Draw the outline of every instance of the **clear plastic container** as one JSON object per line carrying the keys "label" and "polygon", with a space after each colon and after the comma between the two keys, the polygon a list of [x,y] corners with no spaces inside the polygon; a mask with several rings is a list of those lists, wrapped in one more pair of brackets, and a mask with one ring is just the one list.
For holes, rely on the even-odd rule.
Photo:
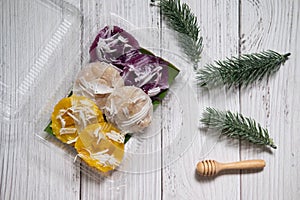
{"label": "clear plastic container", "polygon": [[[0,102],[2,121],[7,122],[16,121],[22,118],[22,113],[27,113],[27,121],[35,124],[35,133],[40,140],[50,147],[49,150],[57,152],[57,156],[67,154],[74,159],[74,164],[79,165],[81,170],[97,180],[108,178],[114,181],[118,180],[126,173],[141,173],[158,170],[179,159],[192,143],[198,131],[198,122],[200,110],[198,106],[196,92],[193,88],[192,69],[191,65],[185,57],[172,51],[173,46],[161,44],[157,39],[163,34],[172,34],[173,32],[167,29],[147,28],[136,27],[126,20],[114,14],[102,16],[97,26],[92,25],[86,26],[84,32],[90,34],[82,39],[82,23],[88,23],[87,17],[82,15],[75,7],[61,0],[34,0],[33,3],[37,9],[43,9],[54,18],[46,24],[41,24],[48,31],[42,41],[27,65],[29,69],[21,75],[19,84],[13,84],[8,81],[0,83],[1,89],[6,97]],[[164,106],[169,108],[169,113],[162,113],[159,106],[154,113],[154,119],[151,126],[141,134],[134,135],[125,146],[125,155],[122,163],[114,172],[102,173],[90,167],[78,157],[74,148],[57,140],[53,135],[48,134],[44,130],[50,121],[51,114],[58,101],[69,94],[75,78],[80,69],[90,61],[89,48],[98,33],[106,25],[115,25],[119,26],[134,36],[141,46],[175,65],[180,71],[163,102]],[[145,151],[143,147],[150,143],[153,145],[153,151]],[[162,157],[164,158],[150,164],[146,160],[154,160]],[[12,104],[9,98],[15,96],[16,101]],[[186,96],[180,95],[183,90],[188,91]],[[154,141],[160,141],[157,145]],[[139,166],[134,164],[139,162]],[[163,120],[174,118],[170,120]]]}
{"label": "clear plastic container", "polygon": [[[58,99],[50,99],[65,93],[63,85],[68,84],[72,81],[72,75],[75,75],[80,66],[80,56],[78,53],[78,48],[80,45],[80,12],[72,5],[60,0],[35,0],[30,2],[31,9],[41,10],[45,11],[43,14],[48,16],[49,20],[46,24],[42,24],[37,18],[44,16],[23,16],[31,19],[35,27],[32,32],[36,37],[33,54],[29,54],[28,57],[16,73],[18,73],[18,81],[3,79],[0,84],[3,97],[0,106],[1,122],[9,122],[18,120],[23,117],[23,113],[30,113],[25,121],[30,122],[34,121],[41,109],[35,105],[42,105],[48,104],[50,107],[50,103]],[[34,105],[29,103],[34,96],[38,95],[44,98],[38,98],[39,102]],[[49,84],[56,85],[53,90],[49,90]],[[55,76],[48,77],[52,71],[56,71]],[[79,63],[78,64],[68,65],[75,60]],[[76,49],[76,51],[70,51],[70,49]],[[14,100],[9,99],[14,97]]]}

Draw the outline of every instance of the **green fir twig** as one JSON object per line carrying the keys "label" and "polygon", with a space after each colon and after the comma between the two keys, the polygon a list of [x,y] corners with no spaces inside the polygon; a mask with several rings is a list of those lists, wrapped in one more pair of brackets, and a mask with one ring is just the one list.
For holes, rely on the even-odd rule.
{"label": "green fir twig", "polygon": [[203,48],[202,43],[203,39],[200,35],[200,29],[197,23],[197,18],[192,12],[189,6],[185,3],[181,4],[180,0],[160,0],[159,5],[163,16],[169,26],[170,27],[179,33],[178,38],[179,44],[183,51],[190,59],[194,65],[194,69],[197,69],[197,63],[199,62],[201,53]]}
{"label": "green fir twig", "polygon": [[261,127],[261,125],[257,123],[252,119],[245,117],[238,113],[233,113],[229,111],[220,111],[213,108],[208,107],[203,114],[202,118],[200,120],[201,122],[210,128],[220,131],[222,135],[225,135],[232,138],[236,138],[244,140],[259,145],[267,145],[275,149],[277,148],[272,139],[269,137],[268,130]]}
{"label": "green fir twig", "polygon": [[268,77],[272,74],[279,70],[280,66],[288,59],[289,53],[282,55],[276,52],[271,50],[267,50],[259,53],[248,54],[242,55],[239,57],[233,57],[224,61],[216,61],[215,64],[207,64],[204,68],[197,71],[197,81],[200,86],[213,86],[226,85],[230,87],[234,85],[235,86],[247,86],[257,80],[261,81],[264,77]]}

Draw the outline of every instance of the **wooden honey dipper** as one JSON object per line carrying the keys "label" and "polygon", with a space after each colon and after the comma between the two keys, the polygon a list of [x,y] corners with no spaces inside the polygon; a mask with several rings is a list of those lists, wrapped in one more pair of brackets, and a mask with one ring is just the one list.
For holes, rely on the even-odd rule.
{"label": "wooden honey dipper", "polygon": [[247,160],[238,162],[226,163],[220,163],[214,160],[203,160],[205,161],[198,162],[196,170],[199,175],[206,176],[213,176],[217,174],[221,171],[228,170],[232,170],[251,169],[263,169],[265,166],[265,161],[263,160]]}

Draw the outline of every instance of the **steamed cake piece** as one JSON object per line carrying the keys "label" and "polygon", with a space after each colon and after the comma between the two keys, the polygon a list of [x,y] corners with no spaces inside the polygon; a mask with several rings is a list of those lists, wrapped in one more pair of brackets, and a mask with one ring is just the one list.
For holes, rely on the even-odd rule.
{"label": "steamed cake piece", "polygon": [[137,49],[141,48],[140,47],[136,39],[130,34],[121,28],[117,26],[105,26],[104,28],[100,30],[100,31],[93,42],[90,48],[90,57],[92,61],[103,61],[109,63],[113,63],[118,62],[120,56],[121,56],[132,50]]}
{"label": "steamed cake piece", "polygon": [[107,99],[106,104],[104,110],[105,115],[108,121],[112,123],[119,128],[122,132],[127,133],[134,133],[141,132],[145,128],[149,126],[152,120],[153,108],[152,102],[149,96],[141,89],[134,86],[123,86],[125,87],[118,88],[113,92],[111,94]]}
{"label": "steamed cake piece", "polygon": [[79,137],[75,144],[75,148],[78,152],[78,156],[82,158],[89,166],[94,167],[103,172],[106,172],[114,169],[119,166],[123,158],[124,154],[124,135],[120,133],[120,131],[112,125],[103,121],[102,123],[92,124],[88,126],[81,132],[80,131]]}
{"label": "steamed cake piece", "polygon": [[93,62],[85,66],[78,74],[74,84],[73,90],[74,94],[87,97],[94,101],[101,110],[105,105],[108,96],[117,88],[124,86],[124,82],[120,75],[120,73],[113,65],[102,62]]}
{"label": "steamed cake piece", "polygon": [[53,134],[60,140],[65,143],[70,144],[74,143],[78,137],[78,133],[83,130],[87,125],[97,123],[104,122],[103,114],[99,109],[94,102],[85,97],[72,95],[71,97],[64,98],[59,101],[55,107],[51,117]]}

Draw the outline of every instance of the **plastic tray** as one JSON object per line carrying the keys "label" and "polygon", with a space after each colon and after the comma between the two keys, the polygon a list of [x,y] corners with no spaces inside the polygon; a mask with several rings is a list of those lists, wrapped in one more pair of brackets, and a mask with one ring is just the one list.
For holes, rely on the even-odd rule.
{"label": "plastic tray", "polygon": [[[191,85],[191,64],[182,56],[172,51],[173,47],[168,41],[157,40],[162,35],[173,34],[167,29],[147,28],[136,27],[126,20],[114,14],[98,17],[102,19],[96,25],[90,24],[82,29],[82,24],[89,22],[88,17],[84,16],[73,6],[61,0],[35,0],[31,2],[39,9],[43,9],[47,15],[53,16],[47,24],[39,24],[39,30],[44,30],[41,41],[26,65],[26,71],[20,74],[20,81],[17,85],[9,82],[0,82],[1,90],[5,95],[4,101],[0,102],[1,106],[2,122],[16,121],[22,119],[35,124],[35,133],[42,142],[49,146],[49,150],[56,151],[58,156],[66,154],[75,159],[73,164],[80,166],[81,170],[94,178],[99,180],[108,176],[114,180],[124,173],[142,173],[161,169],[175,161],[188,149],[198,132],[199,111],[196,94]],[[159,106],[154,113],[154,120],[151,126],[142,134],[133,136],[125,146],[125,155],[121,166],[114,172],[104,174],[88,166],[76,156],[75,148],[62,143],[53,136],[48,134],[44,130],[48,123],[55,104],[62,98],[67,96],[73,84],[74,78],[80,69],[89,62],[89,48],[97,33],[106,25],[115,25],[119,26],[134,36],[143,48],[147,49],[169,61],[181,70],[163,102],[164,106],[169,108],[169,113],[162,113]],[[189,91],[187,96],[180,95],[182,90]],[[15,96],[16,101],[11,104],[9,98]],[[146,151],[144,147],[149,144],[154,146]],[[22,113],[27,113],[26,119],[22,118]],[[149,164],[149,160],[156,161]],[[165,120],[173,118],[173,120]],[[135,163],[139,163],[138,167]]]}

